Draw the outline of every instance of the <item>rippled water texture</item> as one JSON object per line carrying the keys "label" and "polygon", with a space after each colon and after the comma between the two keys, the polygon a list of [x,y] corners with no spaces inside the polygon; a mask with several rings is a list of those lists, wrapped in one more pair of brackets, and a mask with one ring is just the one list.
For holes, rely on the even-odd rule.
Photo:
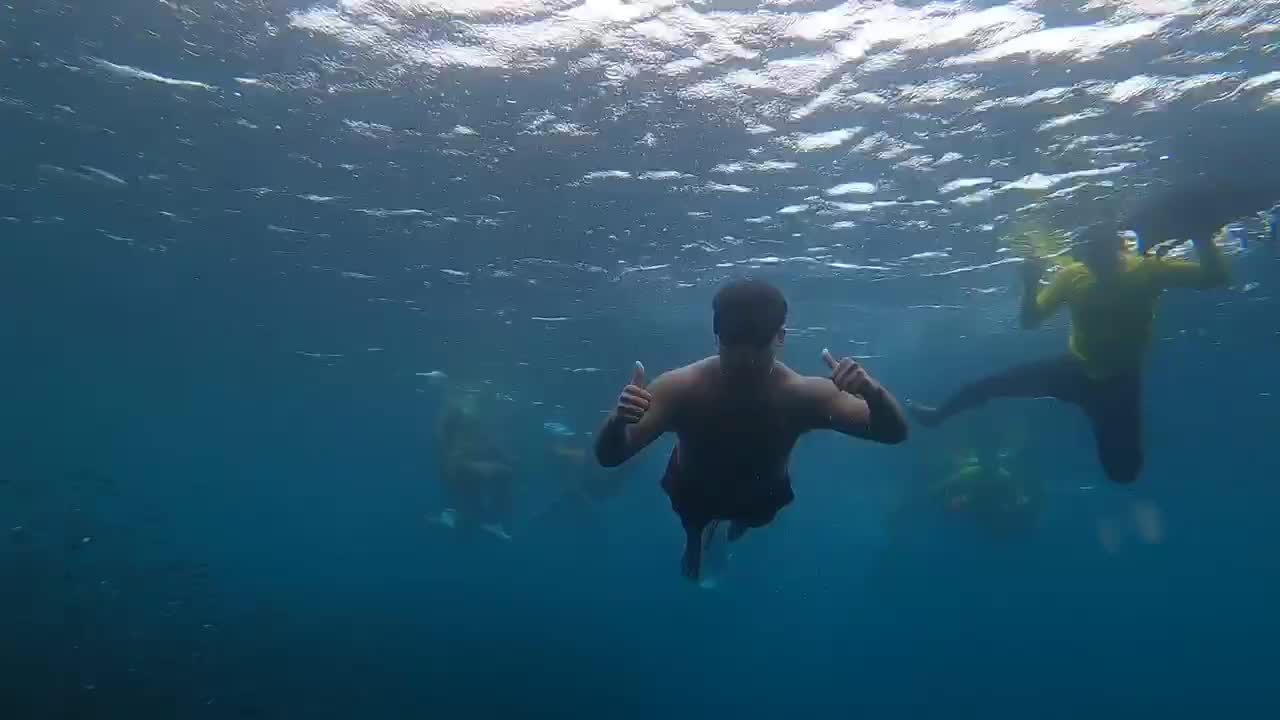
{"label": "rippled water texture", "polygon": [[[147,135],[145,157],[101,151],[103,168],[45,156],[27,188],[93,184],[102,192],[238,190],[240,211],[280,219],[252,225],[282,242],[323,234],[334,219],[373,233],[429,236],[433,229],[463,226],[478,246],[444,256],[426,251],[395,273],[411,273],[416,282],[465,281],[475,275],[561,278],[563,273],[664,272],[662,277],[695,284],[707,269],[790,262],[803,274],[861,274],[884,278],[966,271],[1001,261],[999,235],[1020,221],[1055,222],[1083,204],[1093,213],[1116,213],[1161,239],[1202,232],[1273,201],[1277,173],[1256,152],[1280,113],[1280,73],[1275,71],[1280,3],[1268,2],[752,3],[341,0],[268,13],[259,3],[173,3],[106,9],[47,2],[10,13],[7,47],[15,54],[3,110],[98,133],[95,140],[122,149],[132,129],[73,95],[51,107],[21,93],[23,83],[88,84],[99,97],[159,105],[166,132]],[[1199,211],[1196,219],[1168,212],[1186,205],[1168,199],[1208,172],[1216,183],[1248,173],[1253,195]],[[195,196],[168,210],[174,223],[215,211]],[[133,241],[163,248],[173,227]],[[74,22],[82,31],[74,40],[55,31]],[[351,280],[375,276],[363,269],[343,269]],[[239,171],[216,167],[241,154]]]}

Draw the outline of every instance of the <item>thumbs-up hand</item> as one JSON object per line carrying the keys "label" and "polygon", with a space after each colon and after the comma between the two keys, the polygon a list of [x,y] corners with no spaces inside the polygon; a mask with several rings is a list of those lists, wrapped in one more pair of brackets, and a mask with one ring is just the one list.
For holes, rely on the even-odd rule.
{"label": "thumbs-up hand", "polygon": [[837,362],[828,349],[823,349],[822,354],[822,359],[831,371],[831,378],[834,384],[842,391],[855,395],[864,396],[875,389],[877,385],[862,366],[850,357],[846,357]]}
{"label": "thumbs-up hand", "polygon": [[643,364],[637,360],[630,381],[623,389],[619,397],[615,413],[617,417],[628,423],[638,422],[649,408],[653,397],[646,388],[645,370]]}

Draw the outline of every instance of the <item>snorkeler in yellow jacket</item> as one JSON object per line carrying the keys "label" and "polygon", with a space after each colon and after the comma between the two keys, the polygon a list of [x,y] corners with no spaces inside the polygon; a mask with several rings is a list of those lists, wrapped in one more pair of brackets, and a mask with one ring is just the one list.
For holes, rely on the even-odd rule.
{"label": "snorkeler in yellow jacket", "polygon": [[511,539],[513,469],[511,460],[493,440],[493,433],[484,420],[475,396],[462,393],[448,402],[440,419],[439,436],[440,477],[447,506],[436,521],[451,528],[461,525],[463,529],[480,528],[503,540]]}
{"label": "snorkeler in yellow jacket", "polygon": [[912,412],[923,425],[935,426],[954,415],[998,397],[1051,397],[1077,405],[1086,413],[1093,429],[1099,458],[1109,479],[1125,484],[1137,479],[1143,464],[1141,421],[1142,364],[1150,344],[1155,311],[1162,291],[1172,288],[1210,288],[1225,285],[1229,279],[1226,262],[1213,239],[1195,239],[1199,263],[1154,256],[1136,257],[1126,254],[1124,240],[1114,225],[1104,224],[1091,227],[1082,236],[1080,261],[1067,264],[1042,288],[1043,263],[1036,258],[1023,263],[1024,294],[1020,319],[1024,328],[1035,328],[1064,305],[1070,309],[1072,324],[1069,353],[1012,368],[963,387],[938,407],[912,406]]}
{"label": "snorkeler in yellow jacket", "polygon": [[984,530],[994,536],[1005,538],[1026,534],[1034,528],[1040,512],[1044,495],[1044,486],[1040,475],[1011,472],[1004,455],[982,458],[975,449],[955,459],[952,472],[943,479],[930,486],[926,491],[934,498],[940,501],[947,512],[969,516]]}

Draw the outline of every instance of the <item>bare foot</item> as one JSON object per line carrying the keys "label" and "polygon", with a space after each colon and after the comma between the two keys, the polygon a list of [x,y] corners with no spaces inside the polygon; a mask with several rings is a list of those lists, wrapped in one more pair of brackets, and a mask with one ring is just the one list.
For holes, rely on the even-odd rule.
{"label": "bare foot", "polygon": [[452,508],[444,508],[437,516],[428,518],[430,522],[443,526],[450,529],[455,529],[457,524],[456,511]]}
{"label": "bare foot", "polygon": [[482,529],[503,540],[511,540],[512,536],[507,532],[501,524],[490,523],[482,525]]}
{"label": "bare foot", "polygon": [[1134,508],[1135,522],[1140,539],[1147,544],[1160,544],[1165,537],[1163,516],[1159,508],[1148,502],[1138,502]]}

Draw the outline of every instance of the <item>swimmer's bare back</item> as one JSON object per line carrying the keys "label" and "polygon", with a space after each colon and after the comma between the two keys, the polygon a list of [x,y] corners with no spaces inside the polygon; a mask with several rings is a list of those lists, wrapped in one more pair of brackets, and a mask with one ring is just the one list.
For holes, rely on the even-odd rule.
{"label": "swimmer's bare back", "polygon": [[711,357],[673,372],[672,377],[679,385],[669,421],[669,430],[677,435],[680,468],[693,476],[718,477],[749,473],[764,480],[781,478],[786,473],[790,454],[800,436],[808,427],[803,400],[803,377],[781,363],[776,363],[765,385],[756,392],[739,392],[720,380],[718,357]]}
{"label": "swimmer's bare back", "polygon": [[742,507],[739,512],[759,518],[726,517],[714,507],[692,507],[684,513],[669,481],[673,472],[703,487],[694,494],[706,500],[706,484],[720,485],[717,491],[733,494],[734,488],[723,485],[740,484],[788,496],[777,500],[773,512],[791,500],[788,467],[791,452],[800,436],[812,430],[829,429],[881,443],[896,444],[906,440],[907,426],[898,401],[850,357],[837,362],[825,349],[822,356],[832,374],[826,377],[801,375],[777,360],[768,373],[753,382],[734,382],[722,370],[720,357],[713,356],[666,373],[647,386],[643,367],[639,362],[596,441],[597,460],[606,467],[619,466],[663,434],[670,432],[677,434],[677,447],[664,484],[685,524],[687,539],[683,570],[692,578],[697,578],[701,550],[700,533],[707,522],[724,519],[743,526],[761,526],[773,518],[769,508]]}

